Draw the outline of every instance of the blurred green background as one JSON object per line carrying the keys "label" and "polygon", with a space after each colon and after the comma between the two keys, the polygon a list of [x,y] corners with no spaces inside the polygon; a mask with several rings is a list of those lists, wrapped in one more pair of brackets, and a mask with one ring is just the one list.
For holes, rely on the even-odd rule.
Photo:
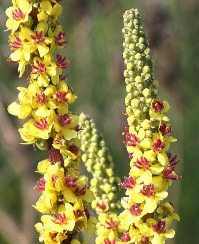
{"label": "blurred green background", "polygon": [[[128,174],[128,158],[123,142],[122,133],[126,124],[125,118],[121,114],[124,110],[125,85],[123,75],[124,66],[122,56],[122,16],[125,10],[134,7],[138,7],[142,13],[154,60],[156,77],[160,82],[161,95],[171,103],[170,115],[173,126],[174,136],[178,137],[178,143],[173,146],[173,152],[178,154],[182,162],[178,167],[178,173],[183,176],[183,181],[175,182],[170,192],[170,198],[175,204],[177,212],[181,215],[181,220],[176,227],[176,238],[168,243],[182,244],[199,243],[199,150],[199,122],[199,80],[199,0],[164,0],[145,0],[140,1],[126,0],[63,0],[64,11],[60,20],[68,34],[67,36],[70,41],[63,53],[71,59],[72,67],[69,73],[68,83],[74,88],[79,98],[72,110],[78,114],[82,111],[92,116],[103,133],[114,159],[116,174],[121,177]],[[37,162],[46,157],[33,147],[18,145],[21,141],[16,129],[24,123],[12,117],[6,111],[7,105],[17,98],[16,86],[27,86],[26,78],[18,79],[16,66],[6,62],[10,52],[7,42],[8,32],[4,32],[6,18],[4,11],[10,5],[12,1],[2,0],[0,6],[0,137],[0,244],[7,244],[15,243],[26,244],[37,243],[37,235],[33,226],[39,216],[31,206],[35,203],[39,196],[33,189],[38,176],[35,172]]]}

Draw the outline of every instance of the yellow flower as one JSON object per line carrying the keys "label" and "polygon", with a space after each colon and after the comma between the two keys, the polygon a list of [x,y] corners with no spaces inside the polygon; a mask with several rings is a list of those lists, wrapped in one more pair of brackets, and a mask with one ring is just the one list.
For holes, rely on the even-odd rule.
{"label": "yellow flower", "polygon": [[62,8],[60,4],[57,4],[57,3],[52,6],[52,4],[48,1],[42,1],[40,5],[40,12],[37,16],[39,22],[42,21],[47,21],[49,17],[55,18],[54,19],[55,21],[60,14],[61,16],[62,10]]}
{"label": "yellow flower", "polygon": [[41,213],[46,214],[50,212],[54,207],[55,203],[56,205],[57,199],[57,193],[54,191],[48,192],[45,190],[40,197],[36,204],[36,205],[33,206],[35,209]]}
{"label": "yellow flower", "polygon": [[40,22],[37,26],[36,31],[34,32],[28,28],[26,27],[22,27],[21,30],[21,35],[25,37],[26,37],[27,42],[25,44],[25,48],[24,46],[25,51],[31,54],[38,50],[39,53],[38,53],[41,58],[48,54],[49,50],[49,49],[48,45],[52,42],[51,38],[49,38],[45,36],[47,29],[47,24],[43,22]]}
{"label": "yellow flower", "polygon": [[153,136],[153,149],[154,151],[157,155],[158,160],[162,166],[167,166],[169,162],[168,159],[168,158],[165,152],[169,149],[170,145],[169,141],[166,141],[163,136],[157,133],[156,132]]}
{"label": "yellow flower", "polygon": [[167,224],[165,220],[163,219],[159,220],[151,219],[153,218],[148,218],[146,222],[139,225],[138,224],[141,234],[146,237],[150,237],[150,238],[152,244],[156,244],[165,243],[165,240],[169,238],[173,238],[175,234],[175,231],[171,229],[172,230],[167,230]]}
{"label": "yellow flower", "polygon": [[46,230],[52,233],[60,233],[64,231],[73,231],[76,221],[75,222],[75,217],[72,205],[68,203],[64,204],[66,205],[60,205],[58,208],[58,209],[57,213],[52,216],[48,215],[44,215],[41,217],[41,221],[42,221]]}
{"label": "yellow flower", "polygon": [[56,132],[61,132],[66,140],[71,140],[71,139],[76,137],[77,133],[75,129],[79,122],[79,118],[76,116],[72,115],[68,113],[64,115],[60,114],[59,115],[55,117],[54,128]]}
{"label": "yellow flower", "polygon": [[163,234],[159,234],[155,233],[153,239],[152,238],[151,242],[153,244],[165,243],[166,239],[173,238],[175,236],[175,232],[172,228],[171,230],[168,230],[164,233]]}
{"label": "yellow flower", "polygon": [[115,243],[119,244],[122,244],[122,242],[117,241],[117,240],[113,234],[114,233],[111,233],[107,236],[97,236],[96,240],[96,244],[117,244]]}
{"label": "yellow flower", "polygon": [[47,160],[44,160],[40,162],[39,162],[37,167],[38,171],[37,172],[41,174],[45,174],[48,168],[51,164],[51,162],[50,161],[46,159]]}
{"label": "yellow flower", "polygon": [[42,60],[38,57],[33,58],[32,71],[30,78],[32,80],[36,80],[39,86],[42,87],[42,86],[47,87],[50,81],[50,77],[51,78],[54,85],[55,85],[58,83],[59,79],[59,75],[57,72],[57,67],[55,62],[53,61],[51,56],[49,55],[45,55],[44,59]]}
{"label": "yellow flower", "polygon": [[144,210],[143,212],[144,203],[140,204],[134,203],[134,201],[129,202],[131,203],[125,202],[123,199],[122,204],[122,206],[126,209],[120,214],[119,219],[120,221],[125,230],[128,230],[130,225],[137,223],[145,214]]}
{"label": "yellow flower", "polygon": [[68,103],[70,104],[74,102],[76,100],[77,96],[73,93],[72,89],[68,86],[67,85],[64,81],[60,81],[59,86],[58,84],[58,89],[55,95],[54,96],[55,101],[56,99],[56,103],[58,108],[58,112],[61,114],[66,114],[68,111]]}
{"label": "yellow flower", "polygon": [[20,119],[24,119],[32,113],[32,108],[31,104],[32,98],[29,90],[23,87],[19,87],[17,88],[20,92],[18,96],[18,101],[19,99],[20,104],[16,103],[15,102],[8,107],[9,112],[14,115],[18,116]]}
{"label": "yellow flower", "polygon": [[19,32],[14,35],[10,35],[10,41],[9,39],[10,45],[12,52],[10,56],[10,61],[14,63],[18,63],[18,71],[20,72],[19,77],[23,77],[22,76],[25,70],[26,65],[29,63],[31,57],[30,52],[27,51],[25,47],[26,46],[26,42],[25,44],[24,40],[25,39],[21,32]]}
{"label": "yellow flower", "polygon": [[31,115],[32,109],[32,108],[30,104],[22,105],[21,105],[16,102],[14,102],[8,106],[8,112],[11,114],[16,116],[21,119],[25,119],[27,116]]}
{"label": "yellow flower", "polygon": [[152,178],[153,174],[160,174],[164,169],[164,168],[161,164],[157,163],[154,163],[154,161],[151,161],[151,156],[146,154],[148,153],[144,153],[142,157],[136,160],[136,162],[135,163],[133,158],[131,161],[131,165],[130,176],[135,177],[136,177],[136,183],[140,184],[141,183],[145,183],[143,184],[148,185],[152,183]]}
{"label": "yellow flower", "polygon": [[66,176],[65,183],[66,187],[62,189],[62,192],[65,198],[70,202],[78,202],[79,206],[80,204],[80,207],[83,201],[90,202],[94,199],[93,194],[90,190],[87,189],[88,181],[87,177],[85,176],[80,176],[72,174],[71,173],[73,172],[68,172],[68,175]]}
{"label": "yellow flower", "polygon": [[131,242],[135,243],[133,242],[137,243],[135,242],[139,243],[140,240],[141,242],[142,236],[141,232],[140,234],[140,230],[137,225],[138,224],[134,225],[136,224],[132,225],[131,226],[129,230],[129,234],[131,239],[130,244]]}
{"label": "yellow flower", "polygon": [[154,211],[157,207],[158,202],[164,199],[168,196],[168,192],[165,191],[159,192],[156,191],[154,184],[149,184],[151,185],[143,185],[140,191],[138,192],[134,192],[131,197],[132,197],[132,201],[133,201],[136,203],[140,203],[145,202],[145,204],[143,207],[144,214],[145,213],[150,213],[154,212]]}
{"label": "yellow flower", "polygon": [[31,119],[26,123],[24,124],[23,128],[19,129],[19,131],[23,140],[29,144],[31,144],[35,143],[37,139],[48,139],[50,135],[52,127],[53,117],[51,114],[49,117],[45,118],[41,118]]}
{"label": "yellow flower", "polygon": [[169,103],[167,101],[163,101],[159,99],[156,99],[152,101],[151,107],[149,113],[150,117],[154,119],[160,120],[169,121],[169,118],[164,115],[164,113],[168,112],[170,108]]}
{"label": "yellow flower", "polygon": [[65,181],[64,173],[64,169],[62,167],[61,168],[57,162],[55,165],[50,165],[47,170],[44,176],[46,183],[45,189],[48,191],[54,191],[61,192],[61,191],[64,187],[64,179]]}
{"label": "yellow flower", "polygon": [[154,176],[153,175],[153,179],[152,184],[155,186],[156,192],[163,192],[167,191],[169,186],[171,185],[172,181],[167,179],[164,179],[163,176],[165,175],[161,174],[160,175]]}
{"label": "yellow flower", "polygon": [[52,146],[56,149],[61,150],[65,150],[67,148],[66,145],[66,140],[65,140],[63,135],[60,131],[59,133],[57,133],[53,141],[53,142]]}
{"label": "yellow flower", "polygon": [[27,22],[29,17],[29,13],[32,11],[32,7],[29,2],[28,0],[17,0],[15,6],[11,7],[6,10],[6,14],[9,18],[6,23],[6,26],[7,28],[12,30],[12,33],[16,31],[19,27],[21,23],[23,23]]}
{"label": "yellow flower", "polygon": [[38,84],[34,82],[29,85],[28,89],[21,87],[18,88],[20,91],[18,98],[20,103],[14,102],[10,105],[9,105],[8,109],[9,113],[19,117],[21,119],[25,119],[25,118],[33,113],[35,116],[40,117],[46,117],[50,116],[50,109],[52,109],[56,108],[56,105],[52,98],[55,93],[56,93],[56,89],[54,85],[49,85],[45,90],[40,88]]}
{"label": "yellow flower", "polygon": [[52,38],[53,41],[51,45],[51,52],[53,52],[55,48],[63,48],[68,42],[64,40],[64,38],[66,34],[66,32],[64,32],[61,26],[62,25],[57,25],[55,29],[56,30],[54,30],[50,28],[49,27],[48,34],[50,38]]}
{"label": "yellow flower", "polygon": [[167,228],[171,225],[174,219],[176,219],[178,222],[180,219],[178,215],[179,214],[174,213],[174,208],[171,203],[167,202],[163,204],[158,207],[157,210],[158,215],[163,216],[165,220],[167,225]]}
{"label": "yellow flower", "polygon": [[56,105],[52,98],[56,91],[56,90],[55,86],[51,85],[50,85],[45,89],[41,89],[37,82],[34,82],[29,85],[28,89],[30,93],[32,98],[31,103],[31,105],[35,112],[34,111],[35,116],[40,117],[46,117],[50,116],[51,112],[51,110],[56,108]]}
{"label": "yellow flower", "polygon": [[98,222],[99,227],[97,227],[97,235],[100,236],[107,237],[112,236],[117,238],[118,233],[122,231],[123,229],[123,228],[116,214],[112,213],[109,215],[108,215],[105,213],[100,213],[98,218],[99,220],[99,224]]}
{"label": "yellow flower", "polygon": [[44,242],[46,244],[61,244],[62,242],[63,241],[67,239],[67,235],[64,233],[51,233],[47,230],[45,228],[42,224],[43,223],[38,223],[35,225],[36,231],[40,233],[40,237],[39,240],[40,242]]}
{"label": "yellow flower", "polygon": [[78,158],[80,155],[80,142],[76,139],[73,140],[69,142],[65,148],[61,148],[60,151],[63,154],[67,156],[68,156],[74,160]]}

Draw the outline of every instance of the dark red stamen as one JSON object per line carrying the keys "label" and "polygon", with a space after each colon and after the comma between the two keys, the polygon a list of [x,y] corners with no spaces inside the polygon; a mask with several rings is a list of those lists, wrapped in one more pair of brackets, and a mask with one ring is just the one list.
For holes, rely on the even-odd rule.
{"label": "dark red stamen", "polygon": [[74,130],[77,132],[79,132],[81,129],[79,125],[78,124],[75,128],[74,126]]}
{"label": "dark red stamen", "polygon": [[133,159],[133,153],[129,153],[129,158],[130,160]]}
{"label": "dark red stamen", "polygon": [[45,190],[45,186],[46,182],[44,178],[41,178],[37,183],[37,187],[36,185],[35,189],[41,192]]}
{"label": "dark red stamen", "polygon": [[168,156],[170,166],[174,166],[179,163],[179,160],[175,160],[177,159],[177,155],[172,156],[172,155],[169,151],[167,154],[167,158]]}
{"label": "dark red stamen", "polygon": [[49,128],[49,127],[48,123],[46,119],[40,119],[40,121],[35,121],[35,127],[36,127],[41,130],[45,130]]}
{"label": "dark red stamen", "polygon": [[52,178],[52,183],[55,188],[56,184],[56,183],[59,177],[57,176],[59,175],[54,175],[56,174],[52,175],[51,180]]}
{"label": "dark red stamen", "polygon": [[149,244],[150,242],[149,243],[149,238],[147,237],[142,237],[141,242],[141,244]]}
{"label": "dark red stamen", "polygon": [[153,145],[155,153],[156,152],[157,153],[161,153],[164,148],[165,148],[166,144],[163,140],[162,142],[161,139],[157,139]]}
{"label": "dark red stamen", "polygon": [[161,113],[161,111],[162,111],[164,107],[163,102],[158,100],[154,100],[152,103],[152,106],[157,113]]}
{"label": "dark red stamen", "polygon": [[122,234],[124,235],[121,236],[121,241],[124,242],[129,242],[131,239],[129,233],[130,232],[126,232]]}
{"label": "dark red stamen", "polygon": [[53,241],[56,241],[56,238],[58,233],[50,233],[50,236]]}
{"label": "dark red stamen", "polygon": [[58,119],[60,126],[65,127],[69,124],[70,124],[72,120],[69,115],[69,114],[65,115],[60,115],[59,114]]}
{"label": "dark red stamen", "polygon": [[163,136],[167,135],[171,133],[171,125],[167,126],[165,123],[161,123],[160,127],[159,128],[159,129]]}
{"label": "dark red stamen", "polygon": [[130,213],[135,216],[139,216],[141,212],[139,205],[135,203],[136,204],[133,204],[130,208]]}
{"label": "dark red stamen", "polygon": [[67,177],[66,175],[65,181],[65,185],[70,188],[78,187],[77,181],[78,179],[78,177],[72,178],[72,176],[68,175]]}
{"label": "dark red stamen", "polygon": [[116,244],[116,240],[115,238],[112,242],[107,238],[105,239],[104,240],[104,244]]}
{"label": "dark red stamen", "polygon": [[62,46],[63,46],[69,42],[67,41],[65,41],[64,38],[66,34],[66,32],[60,32],[57,37],[56,40],[57,45]]}
{"label": "dark red stamen", "polygon": [[152,227],[154,231],[160,234],[165,233],[166,232],[165,228],[166,226],[166,222],[163,220],[159,220],[157,224],[158,225],[153,225]]}
{"label": "dark red stamen", "polygon": [[43,35],[43,31],[41,29],[40,31],[36,31],[35,36],[34,35],[30,35],[31,39],[33,40],[36,45],[39,44],[40,44],[44,43],[45,39]]}
{"label": "dark red stamen", "polygon": [[25,17],[25,16],[21,9],[19,8],[16,9],[12,11],[12,16],[15,21],[23,20]]}
{"label": "dark red stamen", "polygon": [[124,189],[131,189],[135,186],[136,182],[134,178],[132,177],[127,178],[126,175],[124,178],[125,182],[120,184],[120,187]]}
{"label": "dark red stamen", "polygon": [[56,224],[66,224],[67,223],[67,219],[65,214],[64,213],[60,213],[58,214],[54,214],[54,218],[53,222]]}
{"label": "dark red stamen", "polygon": [[82,210],[78,209],[79,210],[74,211],[74,214],[76,218],[79,218],[84,216],[84,212]]}
{"label": "dark red stamen", "polygon": [[66,57],[63,57],[62,54],[58,53],[56,59],[57,66],[62,69],[65,69],[71,67],[69,66],[70,62],[69,60],[65,61],[66,59]]}
{"label": "dark red stamen", "polygon": [[110,229],[108,230],[112,229],[114,230],[118,229],[118,222],[113,220],[111,217],[110,221],[106,221],[107,227],[106,225],[106,229]]}
{"label": "dark red stamen", "polygon": [[140,169],[147,170],[149,169],[149,164],[148,160],[144,157],[140,157],[142,158],[139,160],[137,159],[135,166]]}
{"label": "dark red stamen", "polygon": [[76,155],[78,154],[79,150],[79,148],[75,145],[73,144],[69,146],[68,149],[69,151]]}
{"label": "dark red stamen", "polygon": [[41,74],[45,72],[46,72],[45,64],[44,64],[37,60],[36,63],[36,65],[32,64],[32,68],[33,68],[32,74]]}
{"label": "dark red stamen", "polygon": [[178,178],[178,176],[175,176],[174,173],[175,167],[174,166],[170,166],[166,168],[163,172],[163,177],[164,179],[173,180],[177,180]]}
{"label": "dark red stamen", "polygon": [[91,215],[89,212],[88,208],[84,208],[86,209],[84,211],[86,216],[88,220],[90,219]]}
{"label": "dark red stamen", "polygon": [[35,94],[36,100],[38,103],[42,103],[43,104],[47,102],[47,98],[45,94],[44,95],[44,91],[41,91],[41,95],[40,95],[37,93]]}
{"label": "dark red stamen", "polygon": [[22,41],[19,37],[15,35],[15,41],[11,42],[10,45],[12,50],[16,50],[22,48],[23,44],[22,46]]}
{"label": "dark red stamen", "polygon": [[151,185],[144,185],[143,189],[141,191],[142,194],[149,197],[152,196],[156,195],[155,194],[155,188],[153,184],[149,184]]}
{"label": "dark red stamen", "polygon": [[131,146],[136,147],[137,144],[138,146],[139,142],[139,141],[136,135],[131,135],[133,134],[129,133],[129,129],[126,127],[125,130],[127,131],[122,134],[125,135],[126,139],[127,140],[123,143],[127,146]]}
{"label": "dark red stamen", "polygon": [[68,74],[64,75],[60,75],[59,78],[61,80],[65,80],[68,76]]}
{"label": "dark red stamen", "polygon": [[66,97],[67,93],[67,92],[60,91],[56,93],[56,101],[60,103],[67,102],[68,102],[68,98]]}
{"label": "dark red stamen", "polygon": [[99,205],[99,208],[104,211],[104,209],[105,211],[107,207],[105,203],[101,203],[103,204]]}
{"label": "dark red stamen", "polygon": [[76,196],[81,196],[86,194],[86,186],[85,186],[81,189],[79,189],[79,185],[75,190],[74,192]]}

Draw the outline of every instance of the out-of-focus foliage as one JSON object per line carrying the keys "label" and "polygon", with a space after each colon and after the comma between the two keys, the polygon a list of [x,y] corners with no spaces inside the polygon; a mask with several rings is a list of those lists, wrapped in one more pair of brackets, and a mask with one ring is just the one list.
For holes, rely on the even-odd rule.
{"label": "out-of-focus foliage", "polygon": [[[176,0],[172,1],[150,0],[141,1],[125,0],[64,0],[64,13],[60,21],[68,33],[67,37],[70,41],[66,53],[73,67],[69,73],[68,82],[75,88],[75,92],[79,97],[75,107],[76,113],[84,112],[91,115],[97,123],[98,128],[102,131],[109,147],[115,163],[116,175],[121,177],[129,172],[128,157],[122,142],[123,138],[121,134],[126,126],[126,120],[121,113],[125,110],[124,105],[125,87],[123,75],[122,42],[122,16],[125,10],[136,6],[140,8],[145,20],[145,29],[148,33],[153,55],[156,62],[155,66],[157,77],[160,82],[161,96],[169,101],[172,109],[170,113],[174,134],[178,139],[177,147],[172,151],[177,153],[182,160],[181,167],[182,181],[177,183],[170,193],[182,220],[178,223],[176,239],[173,243],[186,244],[199,242],[199,236],[197,223],[199,214],[199,177],[198,162],[199,158],[198,123],[199,95],[198,97],[199,47],[198,43],[199,35],[199,0]],[[15,99],[17,95],[16,86],[26,85],[25,78],[20,81],[17,77],[17,66],[8,63],[9,49],[7,42],[8,33],[4,32],[6,18],[4,11],[11,3],[11,1],[2,0],[0,4],[0,132],[0,191],[1,195],[0,202],[0,243],[5,244],[17,243],[28,244],[36,243],[36,233],[33,225],[36,221],[36,212],[31,206],[38,198],[37,194],[33,189],[37,179],[35,174],[36,164],[43,157],[38,152],[33,154],[33,148],[19,145],[20,139],[16,130],[22,123],[10,117],[5,110],[6,106]]]}
{"label": "out-of-focus foliage", "polygon": [[184,176],[181,187],[181,191],[179,203],[179,209],[182,219],[177,229],[178,233],[177,239],[177,243],[198,243],[199,241],[198,225],[199,217],[199,193],[198,189],[199,185],[199,152],[198,148],[199,144],[199,101],[199,84],[198,80],[199,66],[199,47],[198,43],[199,35],[199,2],[196,0],[191,0],[187,5],[185,1],[179,1],[174,10],[176,14],[176,22],[179,27],[178,42],[178,61],[179,69],[177,75],[177,85],[180,89],[183,97],[183,129],[181,133],[183,134],[183,141],[180,143],[183,150],[183,174]]}

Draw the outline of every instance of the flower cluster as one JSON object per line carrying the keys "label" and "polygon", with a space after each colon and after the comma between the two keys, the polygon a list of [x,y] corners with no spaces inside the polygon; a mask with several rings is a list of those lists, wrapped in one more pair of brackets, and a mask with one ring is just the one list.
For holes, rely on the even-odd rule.
{"label": "flower cluster", "polygon": [[169,195],[167,191],[173,180],[180,178],[174,173],[175,166],[178,162],[176,156],[172,156],[168,151],[171,143],[177,141],[171,135],[171,126],[169,123],[169,119],[165,114],[169,109],[169,105],[167,101],[163,101],[159,96],[158,91],[158,82],[154,80],[153,69],[153,62],[151,58],[146,35],[143,30],[142,21],[138,10],[133,9],[125,12],[124,17],[124,27],[123,31],[124,39],[124,51],[123,56],[125,60],[126,69],[124,73],[126,85],[127,95],[125,100],[128,125],[123,133],[125,137],[125,144],[129,155],[131,168],[129,177],[125,177],[124,182],[120,186],[126,190],[127,197],[122,198],[122,204],[125,209],[120,216],[120,220],[127,231],[123,234],[128,237],[124,242],[129,243],[149,243],[158,244],[165,243],[166,238],[172,238],[175,234],[174,230],[168,228],[174,219],[179,219],[178,215],[174,213],[174,209],[172,203],[162,201]]}
{"label": "flower cluster", "polygon": [[78,239],[74,239],[78,233],[85,229],[89,232],[94,231],[94,218],[90,216],[88,209],[90,203],[93,199],[93,193],[87,188],[88,184],[87,177],[80,175],[79,171],[80,151],[80,145],[77,135],[79,128],[79,118],[69,111],[69,105],[75,101],[76,97],[72,89],[65,82],[66,77],[65,70],[70,67],[70,62],[64,57],[60,53],[54,54],[55,50],[63,47],[68,43],[65,39],[65,33],[60,25],[57,21],[58,16],[62,13],[62,8],[58,0],[13,0],[13,6],[7,9],[6,13],[8,17],[6,25],[11,32],[9,39],[11,49],[10,62],[17,63],[20,78],[27,68],[31,69],[31,73],[28,79],[29,83],[27,88],[23,87],[19,87],[18,101],[13,103],[8,107],[8,111],[19,118],[24,119],[28,118],[27,122],[19,130],[22,138],[26,144],[36,144],[40,150],[49,150],[49,158],[38,163],[38,171],[42,176],[35,189],[42,193],[34,208],[42,214],[41,223],[35,225],[36,229],[40,234],[39,241],[50,244],[69,243],[79,244]]}
{"label": "flower cluster", "polygon": [[84,114],[80,114],[80,125],[81,129],[78,134],[82,144],[81,148],[84,153],[82,157],[88,171],[88,172],[92,173],[93,177],[91,181],[91,190],[94,194],[95,198],[92,202],[92,206],[96,211],[98,215],[99,222],[97,225],[97,234],[98,236],[96,240],[96,244],[107,244],[113,241],[118,239],[118,233],[121,232],[121,225],[118,218],[116,213],[120,209],[121,205],[119,198],[118,200],[120,178],[114,176],[113,168],[114,166],[112,159],[104,141],[102,136],[97,131],[95,123],[89,117]]}

